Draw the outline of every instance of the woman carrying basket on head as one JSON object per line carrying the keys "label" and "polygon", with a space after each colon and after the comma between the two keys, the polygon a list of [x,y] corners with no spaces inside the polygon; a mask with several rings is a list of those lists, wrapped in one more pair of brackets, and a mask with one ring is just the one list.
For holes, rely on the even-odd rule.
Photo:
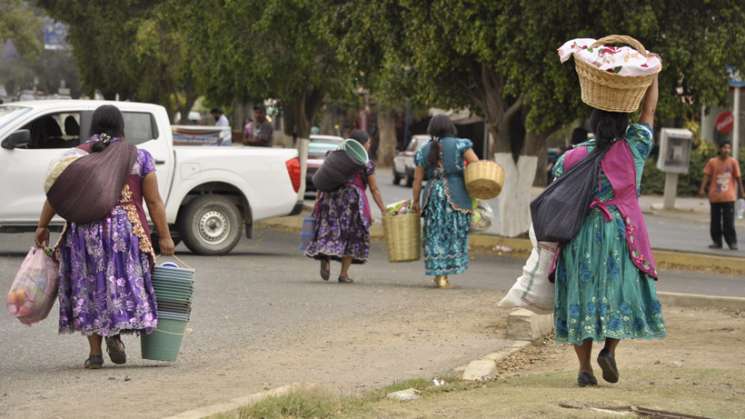
{"label": "woman carrying basket on head", "polygon": [[[367,261],[370,247],[370,228],[373,222],[371,210],[366,192],[368,187],[378,208],[384,214],[384,204],[376,180],[374,163],[370,160],[362,171],[358,172],[339,189],[332,192],[320,192],[313,210],[314,224],[312,238],[306,247],[305,255],[320,261],[320,277],[327,282],[330,277],[330,260],[341,261],[341,271],[338,279],[338,283],[350,283],[354,282],[349,275],[349,269],[352,264],[362,264]],[[368,134],[361,130],[354,130],[349,136],[369,150],[370,145]]]}
{"label": "woman carrying basket on head", "polygon": [[[479,160],[472,148],[471,140],[458,138],[455,126],[447,115],[441,114],[433,117],[428,126],[428,133],[433,139],[417,151],[415,159],[416,165],[413,189],[413,209],[424,217],[424,250],[426,275],[434,277],[435,287],[444,288],[449,287],[448,276],[465,272],[469,265],[468,242],[472,204],[465,187],[464,176],[465,161],[471,163]],[[429,180],[422,193],[422,184],[425,177]]]}
{"label": "woman carrying basket on head", "polygon": [[[59,300],[60,310],[59,333],[80,332],[87,336],[90,349],[84,368],[95,369],[103,366],[101,346],[104,337],[111,361],[119,365],[126,362],[125,348],[120,333],[151,333],[157,326],[157,308],[151,273],[154,256],[147,219],[142,207],[143,197],[159,234],[161,254],[174,255],[174,246],[165,216],[165,211],[158,189],[153,157],[146,151],[137,149],[125,141],[123,115],[115,106],[105,105],[96,109],[92,116],[90,141],[71,151],[56,166],[47,182],[48,192],[36,232],[36,246],[47,246],[49,239],[49,224],[56,212],[68,221],[55,251],[60,267]],[[84,191],[101,185],[99,193],[91,194]],[[110,204],[100,202],[103,196],[112,197]],[[94,209],[103,209],[103,214],[95,215],[90,212]],[[60,167],[66,160],[68,165]]]}
{"label": "woman carrying basket on head", "polygon": [[655,284],[656,273],[643,216],[638,203],[638,191],[645,162],[653,145],[652,128],[658,97],[658,83],[656,75],[642,102],[639,123],[629,124],[629,114],[594,109],[589,122],[595,139],[581,144],[561,157],[555,165],[554,174],[558,178],[594,150],[607,150],[601,162],[598,188],[593,197],[590,211],[575,238],[562,246],[555,275],[556,290],[555,309],[556,341],[574,345],[579,364],[578,385],[582,387],[598,385],[591,363],[593,341],[603,342],[604,346],[597,359],[605,380],[613,384],[619,380],[619,372],[615,361],[616,349],[621,339],[642,339],[663,338],[666,333]]}

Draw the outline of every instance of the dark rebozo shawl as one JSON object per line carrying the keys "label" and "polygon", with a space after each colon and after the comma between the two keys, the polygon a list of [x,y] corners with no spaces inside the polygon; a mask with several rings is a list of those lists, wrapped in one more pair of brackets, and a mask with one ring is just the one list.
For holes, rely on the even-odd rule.
{"label": "dark rebozo shawl", "polygon": [[136,162],[138,153],[136,147],[129,144],[123,139],[115,139],[101,152],[91,152],[91,145],[87,144],[79,147],[88,153],[69,164],[59,176],[47,192],[47,198],[54,211],[67,221],[79,224],[85,224],[102,220],[107,217],[120,200],[122,191],[127,181],[129,173]]}

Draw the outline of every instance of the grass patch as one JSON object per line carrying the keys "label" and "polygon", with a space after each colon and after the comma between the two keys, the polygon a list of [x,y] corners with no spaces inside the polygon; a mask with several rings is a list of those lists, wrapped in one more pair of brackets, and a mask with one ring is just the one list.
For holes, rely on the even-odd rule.
{"label": "grass patch", "polygon": [[269,397],[249,406],[244,407],[235,412],[213,416],[209,419],[312,419],[326,419],[338,417],[343,412],[343,399],[328,392],[320,389],[311,389],[307,390],[295,390],[285,395]]}

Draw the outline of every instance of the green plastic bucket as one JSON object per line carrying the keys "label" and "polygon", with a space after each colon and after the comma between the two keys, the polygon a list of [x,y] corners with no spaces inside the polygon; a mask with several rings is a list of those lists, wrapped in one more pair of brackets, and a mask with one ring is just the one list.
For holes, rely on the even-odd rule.
{"label": "green plastic bucket", "polygon": [[175,320],[159,318],[157,328],[150,335],[142,335],[140,340],[142,357],[144,359],[160,361],[176,361],[182,342],[187,323],[186,321]]}
{"label": "green plastic bucket", "polygon": [[340,144],[339,149],[344,150],[347,155],[353,160],[357,163],[361,165],[367,165],[369,158],[368,154],[365,148],[362,144],[357,141],[353,139],[347,139]]}

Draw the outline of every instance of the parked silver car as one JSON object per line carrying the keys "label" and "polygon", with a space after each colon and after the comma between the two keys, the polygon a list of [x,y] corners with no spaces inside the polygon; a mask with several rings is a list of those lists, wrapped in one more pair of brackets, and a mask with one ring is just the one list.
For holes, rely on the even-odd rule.
{"label": "parked silver car", "polygon": [[406,186],[411,187],[413,184],[414,177],[415,161],[414,161],[416,152],[430,140],[430,136],[426,135],[414,135],[406,149],[398,152],[394,158],[393,171],[393,183],[398,185],[402,179],[406,178]]}

